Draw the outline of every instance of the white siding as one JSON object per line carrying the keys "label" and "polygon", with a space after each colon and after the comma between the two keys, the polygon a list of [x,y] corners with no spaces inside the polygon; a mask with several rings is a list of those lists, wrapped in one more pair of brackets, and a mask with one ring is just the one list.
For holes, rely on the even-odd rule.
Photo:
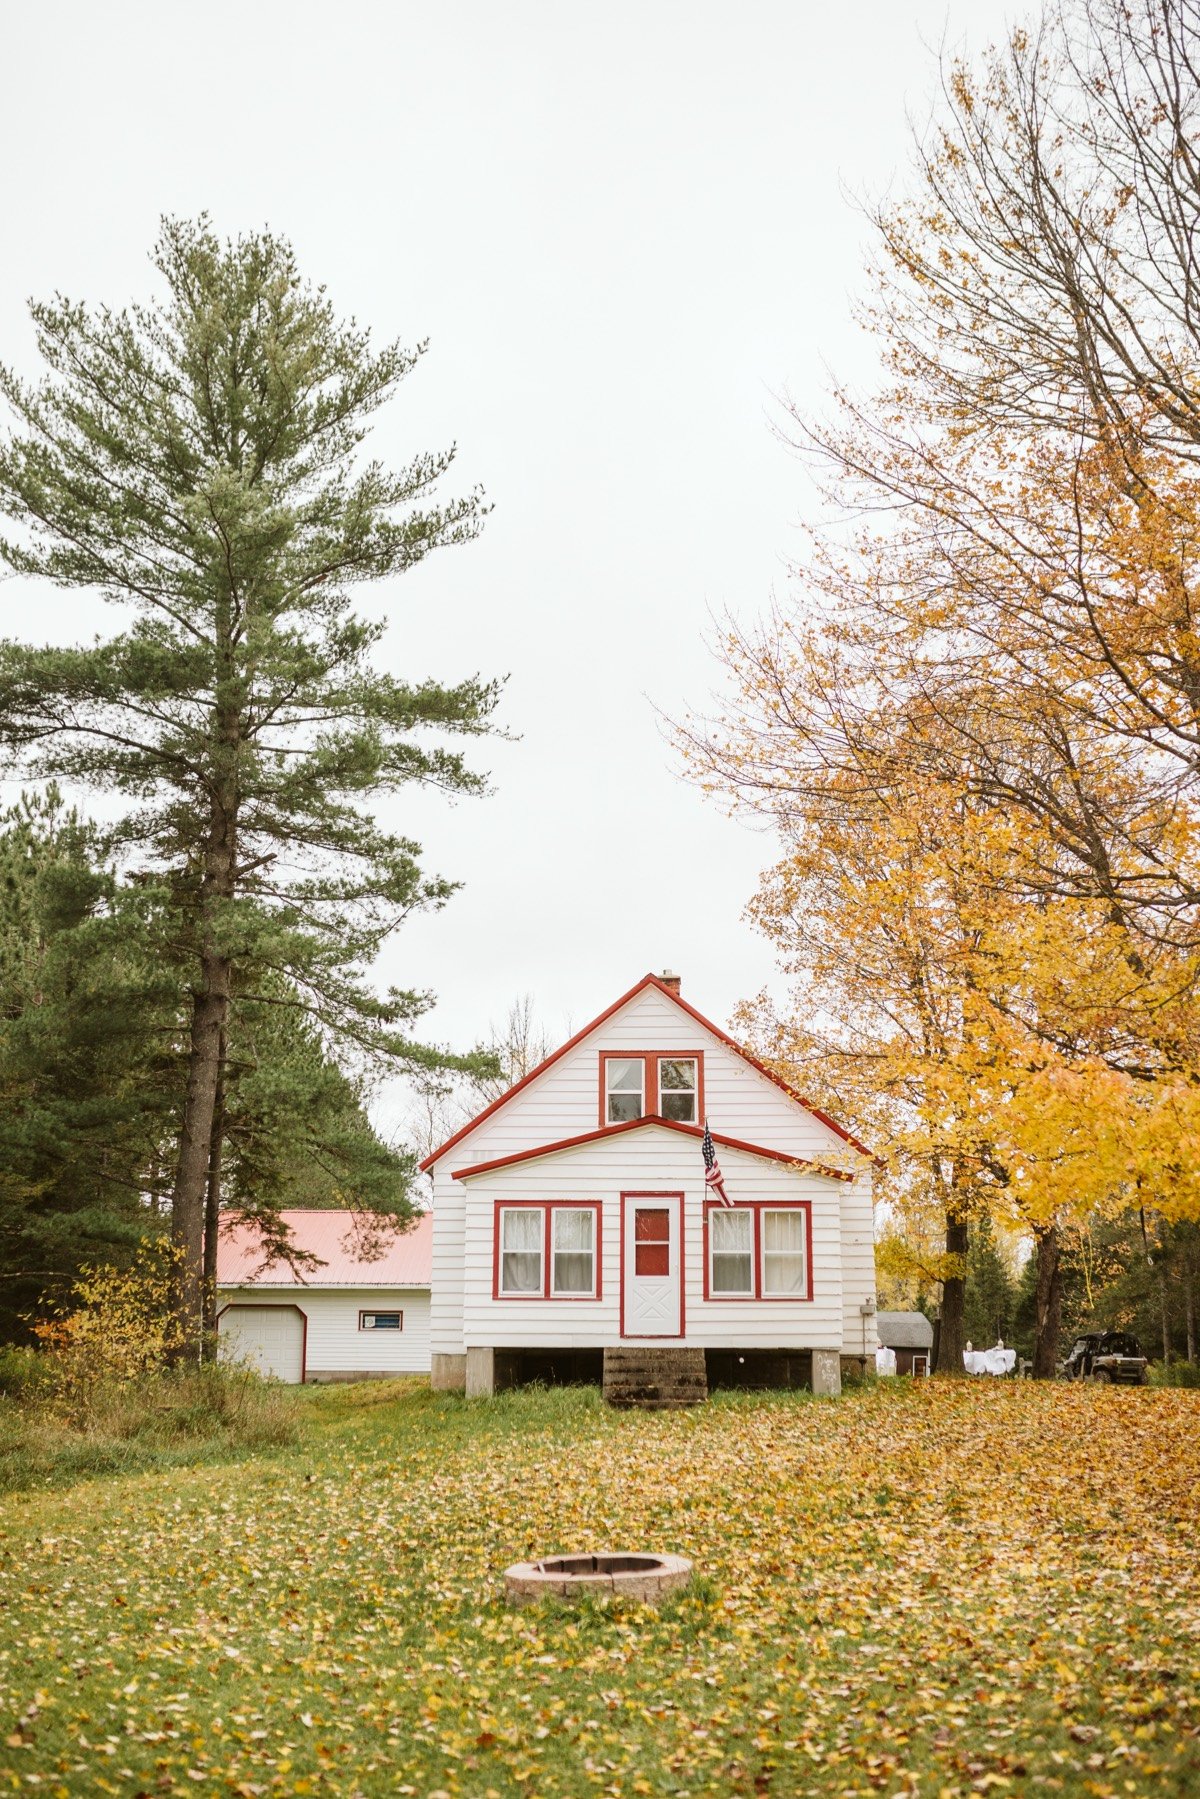
{"label": "white siding", "polygon": [[[307,1319],[306,1373],[309,1380],[332,1376],[427,1372],[430,1368],[430,1294],[428,1289],[323,1289],[299,1286],[292,1288],[221,1288],[217,1305],[243,1304],[255,1306],[296,1305]],[[400,1332],[359,1330],[359,1312],[366,1310],[401,1310],[404,1324]]]}
{"label": "white siding", "polygon": [[877,1342],[874,1311],[864,1316],[862,1306],[868,1302],[875,1304],[876,1281],[873,1236],[872,1175],[869,1165],[852,1184],[841,1189],[841,1245],[844,1303],[844,1325],[843,1354],[873,1357]]}
{"label": "white siding", "polygon": [[[623,1191],[668,1191],[684,1193],[684,1252],[685,1342],[703,1347],[842,1348],[844,1332],[841,1200],[849,1185],[734,1150],[721,1149],[720,1161],[731,1200],[807,1200],[812,1206],[813,1300],[705,1300],[702,1226],[704,1183],[698,1141],[649,1125],[644,1128],[473,1178],[466,1183],[466,1241],[462,1346],[525,1347],[598,1347],[620,1343],[620,1196]],[[495,1201],[596,1200],[602,1214],[602,1297],[598,1300],[497,1300],[493,1298],[493,1249]]]}
{"label": "white siding", "polygon": [[812,1157],[846,1168],[856,1167],[862,1159],[836,1134],[656,989],[647,987],[593,1033],[455,1145],[438,1169],[450,1171],[586,1132],[599,1127],[599,1052],[628,1050],[705,1053],[705,1107],[714,1132],[791,1154]]}
{"label": "white siding", "polygon": [[431,1350],[435,1354],[462,1355],[464,1348],[463,1308],[466,1200],[464,1186],[450,1178],[451,1161],[447,1159],[435,1169],[433,1181],[432,1305]]}

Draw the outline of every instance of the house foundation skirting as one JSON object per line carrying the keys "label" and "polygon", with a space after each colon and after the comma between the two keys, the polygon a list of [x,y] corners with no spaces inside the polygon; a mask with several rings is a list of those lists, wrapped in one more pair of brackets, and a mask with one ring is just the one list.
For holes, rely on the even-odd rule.
{"label": "house foundation skirting", "polygon": [[644,1341],[607,1346],[604,1350],[471,1346],[463,1356],[434,1355],[431,1384],[435,1390],[464,1390],[468,1398],[485,1397],[532,1381],[553,1385],[602,1380],[605,1399],[618,1406],[662,1408],[702,1403],[715,1386],[760,1389],[807,1387],[820,1397],[840,1394],[843,1375],[858,1367],[858,1358],[845,1357],[834,1349],[710,1350],[695,1346]]}
{"label": "house foundation skirting", "polygon": [[511,1349],[487,1347],[468,1347],[465,1358],[465,1391],[468,1398],[489,1396],[513,1386],[518,1383],[520,1351]]}

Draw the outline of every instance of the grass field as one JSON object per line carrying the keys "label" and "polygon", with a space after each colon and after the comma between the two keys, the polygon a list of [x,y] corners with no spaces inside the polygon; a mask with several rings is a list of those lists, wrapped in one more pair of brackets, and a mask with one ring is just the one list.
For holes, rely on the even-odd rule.
{"label": "grass field", "polygon": [[[960,1794],[971,1793],[1200,1794],[1200,1395],[1003,1383],[890,1383],[823,1403],[801,1396],[720,1399],[688,1415],[613,1415],[591,1391],[515,1394],[472,1404],[408,1383],[296,1393],[301,1443],[230,1465],[94,1481],[4,1499],[0,1542],[0,1791],[147,1794],[521,1795]],[[669,1548],[694,1556],[701,1578],[661,1614],[611,1604],[510,1614],[501,1602],[501,1572],[510,1561],[565,1547]]]}

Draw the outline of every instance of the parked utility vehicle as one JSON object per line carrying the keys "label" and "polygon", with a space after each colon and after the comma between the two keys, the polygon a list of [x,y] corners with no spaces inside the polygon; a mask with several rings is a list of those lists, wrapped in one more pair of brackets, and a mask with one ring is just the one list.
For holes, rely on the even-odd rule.
{"label": "parked utility vehicle", "polygon": [[1145,1385],[1147,1380],[1147,1361],[1136,1338],[1129,1333],[1120,1331],[1082,1333],[1075,1340],[1062,1370],[1064,1377],[1071,1379],[1090,1379],[1099,1383]]}

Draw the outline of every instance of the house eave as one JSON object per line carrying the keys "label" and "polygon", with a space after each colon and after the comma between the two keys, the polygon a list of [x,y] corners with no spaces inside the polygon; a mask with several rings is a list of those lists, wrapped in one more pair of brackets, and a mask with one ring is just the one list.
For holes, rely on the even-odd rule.
{"label": "house eave", "polygon": [[[501,1156],[452,1172],[451,1178],[462,1181],[528,1161],[555,1155],[586,1145],[607,1141],[640,1129],[657,1128],[700,1142],[704,1134],[700,1127],[651,1114],[618,1124],[606,1126],[547,1144]],[[712,1141],[721,1147],[759,1157],[825,1178],[843,1182],[853,1182],[855,1175],[806,1158],[712,1132]]]}

